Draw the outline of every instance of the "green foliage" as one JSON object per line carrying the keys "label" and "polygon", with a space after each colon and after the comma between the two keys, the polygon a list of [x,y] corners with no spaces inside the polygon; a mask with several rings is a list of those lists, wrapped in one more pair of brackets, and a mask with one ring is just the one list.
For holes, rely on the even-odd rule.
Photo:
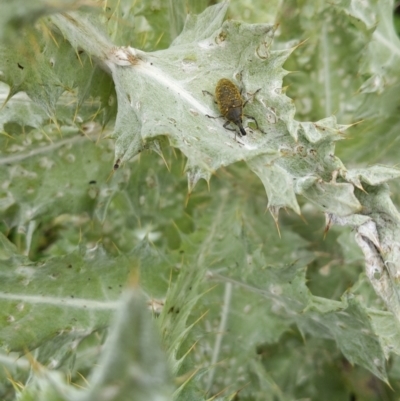
{"label": "green foliage", "polygon": [[[3,1],[0,34],[0,93],[4,102],[0,112],[0,365],[0,397],[5,400],[193,400],[396,399],[400,374],[400,290],[398,285],[400,216],[395,206],[398,184],[387,184],[400,176],[395,166],[399,99],[399,40],[394,30],[391,1],[276,1],[228,2],[192,1],[121,1],[91,4],[83,1],[34,2],[24,9],[20,2]],[[243,118],[246,137],[226,129],[211,95],[220,78],[230,78],[241,90],[246,104]]]}

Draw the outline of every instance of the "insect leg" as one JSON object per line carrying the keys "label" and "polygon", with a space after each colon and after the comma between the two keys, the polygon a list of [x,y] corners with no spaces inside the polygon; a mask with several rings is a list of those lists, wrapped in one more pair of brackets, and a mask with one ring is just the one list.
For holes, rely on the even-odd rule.
{"label": "insect leg", "polygon": [[224,128],[231,131],[235,131],[236,133],[236,129],[227,127],[228,124],[230,124],[230,121],[226,121],[223,126]]}
{"label": "insect leg", "polygon": [[203,95],[207,94],[208,95],[212,97],[214,101],[215,104],[217,104],[217,103],[214,96],[211,92],[204,90],[202,90]]}
{"label": "insect leg", "polygon": [[[230,121],[229,120],[224,123],[223,127],[228,130],[231,131],[235,132],[235,139],[236,141],[237,130],[233,128],[229,128],[228,125],[232,122]],[[240,132],[240,136],[246,135],[246,131],[242,128],[244,127],[239,127],[241,134]]]}
{"label": "insect leg", "polygon": [[266,134],[268,134],[260,128],[256,119],[252,116],[244,114],[245,117],[254,121],[258,130],[263,133]]}
{"label": "insect leg", "polygon": [[209,118],[215,119],[219,118],[223,118],[225,116],[219,115],[221,116],[211,116],[207,114],[205,116]]}

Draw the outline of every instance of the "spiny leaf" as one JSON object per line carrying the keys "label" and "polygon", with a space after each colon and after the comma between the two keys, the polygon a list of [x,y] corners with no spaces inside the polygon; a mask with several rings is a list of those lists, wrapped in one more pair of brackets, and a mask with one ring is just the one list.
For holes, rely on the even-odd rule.
{"label": "spiny leaf", "polygon": [[[15,350],[20,351],[31,350],[60,335],[67,343],[74,339],[82,339],[93,331],[106,326],[120,294],[130,268],[129,260],[122,256],[116,263],[115,258],[107,258],[100,246],[90,251],[85,249],[59,258],[54,258],[43,263],[33,263],[14,252],[10,254],[10,245],[1,233],[3,248],[0,252],[3,256],[2,261],[0,298],[2,319],[1,336],[1,347],[8,351]],[[117,263],[120,269],[111,269]],[[106,293],[107,301],[103,300]],[[71,336],[64,336],[67,332]],[[45,318],[51,315],[51,319]]]}

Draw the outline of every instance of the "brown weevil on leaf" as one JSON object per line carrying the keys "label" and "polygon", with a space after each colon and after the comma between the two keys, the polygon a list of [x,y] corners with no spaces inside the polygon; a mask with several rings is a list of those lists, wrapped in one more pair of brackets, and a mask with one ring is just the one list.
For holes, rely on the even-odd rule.
{"label": "brown weevil on leaf", "polygon": [[[237,132],[235,131],[237,130],[226,127],[231,123],[233,123],[239,127],[240,133],[243,136],[247,135],[242,122],[244,116],[254,121],[258,129],[261,131],[255,118],[254,117],[243,114],[243,109],[249,100],[243,101],[240,91],[234,83],[228,79],[222,78],[217,83],[215,91],[215,95],[216,103],[222,115],[218,117],[206,116],[210,118],[216,118],[223,117],[227,120],[223,126],[226,129]],[[204,90],[203,93],[212,94]],[[259,89],[252,95],[254,96],[260,89]]]}

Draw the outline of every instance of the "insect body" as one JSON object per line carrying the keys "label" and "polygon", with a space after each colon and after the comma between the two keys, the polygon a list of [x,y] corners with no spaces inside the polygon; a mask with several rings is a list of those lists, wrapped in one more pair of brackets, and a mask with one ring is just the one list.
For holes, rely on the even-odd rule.
{"label": "insect body", "polygon": [[228,120],[224,125],[224,129],[231,122],[237,125],[242,135],[246,135],[246,131],[244,129],[242,124],[243,110],[244,104],[240,93],[238,89],[235,84],[231,81],[225,78],[218,80],[215,92],[215,96],[218,107],[223,117]]}

